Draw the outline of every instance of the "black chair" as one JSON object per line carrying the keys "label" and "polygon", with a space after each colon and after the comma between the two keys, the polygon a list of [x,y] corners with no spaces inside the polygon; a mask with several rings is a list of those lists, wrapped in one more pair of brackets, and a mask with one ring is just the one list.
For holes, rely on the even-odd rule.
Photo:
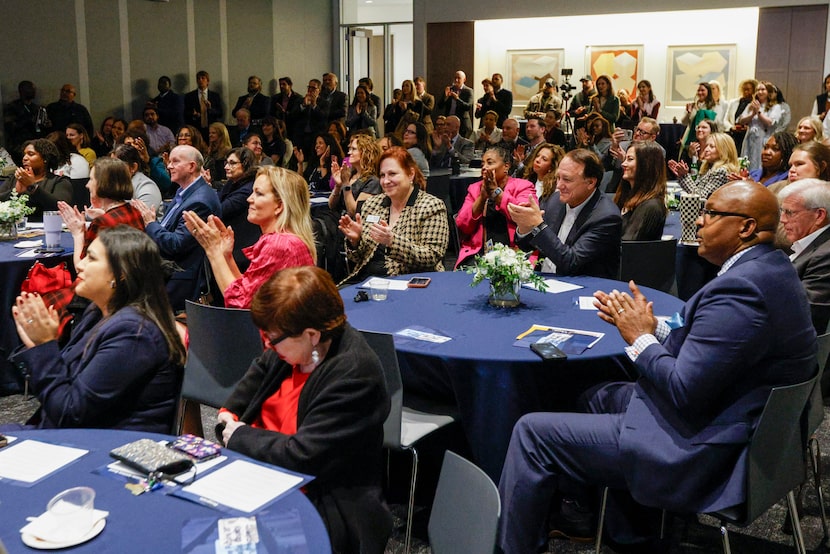
{"label": "black chair", "polygon": [[[802,422],[807,410],[807,402],[817,381],[814,377],[802,383],[773,388],[750,441],[748,454],[746,458],[747,469],[746,502],[736,506],[710,514],[719,519],[723,551],[727,554],[731,552],[727,528],[729,523],[745,528],[785,496],[790,510],[795,548],[801,554],[806,554],[797,514],[794,490],[804,480],[804,454],[808,445]],[[601,552],[601,544],[608,488],[605,488],[602,499],[595,546],[597,554]]]}
{"label": "black chair", "polygon": [[675,289],[675,269],[677,242],[675,238],[650,241],[621,241],[621,258],[619,276],[619,280],[627,282],[632,279],[639,285],[650,287],[671,294]]}
{"label": "black chair", "polygon": [[454,254],[457,256],[459,249],[456,245],[458,244],[458,235],[454,220],[455,211],[451,201],[450,192],[450,174],[440,174],[436,175],[431,175],[427,179],[426,191],[436,197],[444,201],[447,211],[450,234],[450,241],[448,245],[448,253],[450,248],[455,248]]}
{"label": "black chair", "polygon": [[89,180],[88,178],[79,178],[77,179],[70,179],[72,187],[72,205],[78,207],[79,210],[83,210],[85,207],[90,205],[90,194],[86,186]]}
{"label": "black chair", "polygon": [[209,306],[187,301],[186,307],[189,344],[177,419],[177,431],[181,430],[184,414],[184,401],[191,401],[217,408],[221,407],[250,366],[252,360],[263,353],[263,345],[259,331],[251,319],[250,311]]}

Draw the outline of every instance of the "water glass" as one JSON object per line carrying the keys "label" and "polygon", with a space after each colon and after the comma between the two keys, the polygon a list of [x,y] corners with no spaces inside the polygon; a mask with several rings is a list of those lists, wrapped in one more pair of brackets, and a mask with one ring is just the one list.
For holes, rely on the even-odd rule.
{"label": "water glass", "polygon": [[388,294],[389,284],[387,280],[383,279],[374,279],[370,284],[370,295],[373,301],[386,301]]}
{"label": "water glass", "polygon": [[63,538],[70,540],[82,537],[89,532],[94,522],[93,517],[95,490],[89,487],[83,486],[68,489],[59,493],[48,502],[47,511],[55,522],[55,527]]}
{"label": "water glass", "polygon": [[45,248],[59,248],[62,228],[62,219],[59,211],[43,211],[43,222],[45,234]]}

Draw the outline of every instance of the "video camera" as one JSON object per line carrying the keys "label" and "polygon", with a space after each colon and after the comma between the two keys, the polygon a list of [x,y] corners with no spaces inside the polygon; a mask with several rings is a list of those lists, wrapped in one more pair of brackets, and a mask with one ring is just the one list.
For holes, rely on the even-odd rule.
{"label": "video camera", "polygon": [[570,99],[572,95],[571,92],[577,88],[568,81],[573,74],[573,68],[565,68],[561,70],[561,74],[564,78],[564,82],[559,86],[559,90],[564,103],[567,104]]}

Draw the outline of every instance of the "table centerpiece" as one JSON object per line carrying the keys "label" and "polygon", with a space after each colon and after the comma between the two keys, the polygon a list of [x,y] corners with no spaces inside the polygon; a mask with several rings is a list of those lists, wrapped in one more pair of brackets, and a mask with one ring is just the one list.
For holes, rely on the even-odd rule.
{"label": "table centerpiece", "polygon": [[28,195],[18,195],[16,191],[12,191],[8,200],[0,203],[0,240],[16,240],[18,228],[17,226],[18,222],[35,211],[35,209],[27,205]]}
{"label": "table centerpiece", "polygon": [[494,245],[483,254],[475,257],[473,266],[467,269],[467,273],[473,274],[473,280],[470,286],[476,286],[486,279],[490,281],[490,294],[487,301],[492,305],[498,307],[517,307],[520,303],[520,293],[522,282],[532,283],[538,290],[543,291],[547,288],[542,277],[533,271],[533,266],[529,260],[529,253],[518,251],[506,245],[498,243]]}

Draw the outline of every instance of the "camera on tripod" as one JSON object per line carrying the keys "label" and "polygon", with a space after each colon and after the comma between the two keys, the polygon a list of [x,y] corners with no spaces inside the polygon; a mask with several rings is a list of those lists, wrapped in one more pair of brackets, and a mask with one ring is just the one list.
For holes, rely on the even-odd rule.
{"label": "camera on tripod", "polygon": [[564,82],[559,87],[563,101],[566,105],[572,96],[571,92],[577,88],[568,81],[573,74],[573,68],[565,68],[561,70],[561,74],[564,78]]}

